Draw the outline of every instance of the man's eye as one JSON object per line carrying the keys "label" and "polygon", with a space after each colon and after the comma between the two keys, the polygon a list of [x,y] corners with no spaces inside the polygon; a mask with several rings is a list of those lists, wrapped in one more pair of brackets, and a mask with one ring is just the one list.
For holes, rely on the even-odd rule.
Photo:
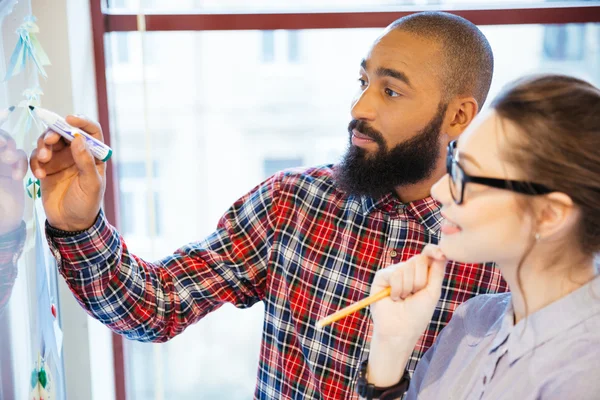
{"label": "man's eye", "polygon": [[386,88],[385,91],[386,94],[391,97],[399,97],[400,95],[400,94],[388,88]]}
{"label": "man's eye", "polygon": [[366,87],[367,85],[367,83],[365,79],[359,78],[358,81],[360,86],[362,87]]}

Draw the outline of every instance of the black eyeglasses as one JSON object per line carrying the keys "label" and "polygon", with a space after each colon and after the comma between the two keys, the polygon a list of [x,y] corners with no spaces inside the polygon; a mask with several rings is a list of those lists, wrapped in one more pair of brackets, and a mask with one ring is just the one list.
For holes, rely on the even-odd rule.
{"label": "black eyeglasses", "polygon": [[553,192],[551,189],[543,185],[525,181],[508,180],[500,179],[471,176],[465,173],[455,156],[457,143],[456,140],[449,142],[446,161],[447,171],[449,178],[450,189],[453,199],[456,204],[463,204],[464,194],[466,184],[470,182],[487,186],[515,192],[528,195],[541,195]]}

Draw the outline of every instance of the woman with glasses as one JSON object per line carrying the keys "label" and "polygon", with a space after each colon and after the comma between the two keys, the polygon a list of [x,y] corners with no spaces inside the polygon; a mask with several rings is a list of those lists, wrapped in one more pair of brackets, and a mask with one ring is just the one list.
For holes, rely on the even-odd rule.
{"label": "woman with glasses", "polygon": [[[482,114],[459,139],[448,145],[447,175],[432,187],[432,196],[442,204],[444,219],[439,246],[428,245],[421,255],[378,272],[372,285],[372,294],[391,286],[391,296],[371,305],[373,332],[368,362],[363,362],[357,390],[366,398],[398,398],[408,387],[407,399],[600,399],[600,278],[593,258],[600,250],[600,90],[586,82],[566,76],[545,75],[519,81],[497,96],[486,115]],[[435,319],[437,301],[445,288],[444,271],[447,258],[470,264],[495,260],[512,293],[477,296],[457,308],[452,319],[420,362],[411,379],[404,371],[408,358],[431,318]]]}

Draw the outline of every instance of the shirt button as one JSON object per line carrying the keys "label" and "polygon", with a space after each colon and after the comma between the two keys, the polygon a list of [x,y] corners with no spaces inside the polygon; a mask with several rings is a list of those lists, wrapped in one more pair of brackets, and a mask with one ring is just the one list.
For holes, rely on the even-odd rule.
{"label": "shirt button", "polygon": [[483,384],[486,384],[487,382],[487,376],[484,376],[483,380]]}
{"label": "shirt button", "polygon": [[398,255],[396,251],[394,250],[393,250],[389,252],[389,256],[392,258],[394,258]]}

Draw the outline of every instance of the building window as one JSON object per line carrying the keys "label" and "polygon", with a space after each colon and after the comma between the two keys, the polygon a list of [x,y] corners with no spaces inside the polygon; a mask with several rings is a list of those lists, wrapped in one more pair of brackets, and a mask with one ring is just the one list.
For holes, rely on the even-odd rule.
{"label": "building window", "polygon": [[117,37],[115,41],[116,42],[115,47],[115,59],[117,64],[125,64],[130,62],[129,36],[128,35],[120,37]]}
{"label": "building window", "polygon": [[266,63],[270,63],[274,62],[275,58],[275,38],[274,31],[262,31],[262,62]]}
{"label": "building window", "polygon": [[263,173],[265,179],[280,171],[285,169],[290,168],[298,167],[303,165],[303,158],[284,158],[273,159],[269,158],[264,160],[263,165]]}
{"label": "building window", "polygon": [[[137,162],[122,162],[118,164],[118,169],[120,184],[120,230],[126,236],[133,235],[142,236],[149,233],[150,224],[148,199],[146,190],[147,184],[146,167],[143,161]],[[153,190],[153,206],[155,214],[154,219],[154,231],[157,236],[160,236],[162,232],[162,224],[160,220],[160,209],[162,201],[158,189]],[[159,164],[155,159],[153,166],[153,179],[156,183]]]}
{"label": "building window", "polygon": [[295,30],[288,31],[288,61],[291,63],[295,63],[299,61],[299,31]]}
{"label": "building window", "polygon": [[553,61],[578,61],[583,60],[584,55],[585,37],[585,32],[586,26],[582,25],[569,24],[567,25],[549,25],[544,27],[543,52],[545,59]]}
{"label": "building window", "polygon": [[125,191],[121,191],[120,196],[120,210],[119,223],[122,234],[128,236],[136,233],[134,213],[133,210],[135,210],[135,200],[134,193]]}
{"label": "building window", "polygon": [[126,8],[127,4],[127,0],[108,0],[108,7],[111,8]]}

